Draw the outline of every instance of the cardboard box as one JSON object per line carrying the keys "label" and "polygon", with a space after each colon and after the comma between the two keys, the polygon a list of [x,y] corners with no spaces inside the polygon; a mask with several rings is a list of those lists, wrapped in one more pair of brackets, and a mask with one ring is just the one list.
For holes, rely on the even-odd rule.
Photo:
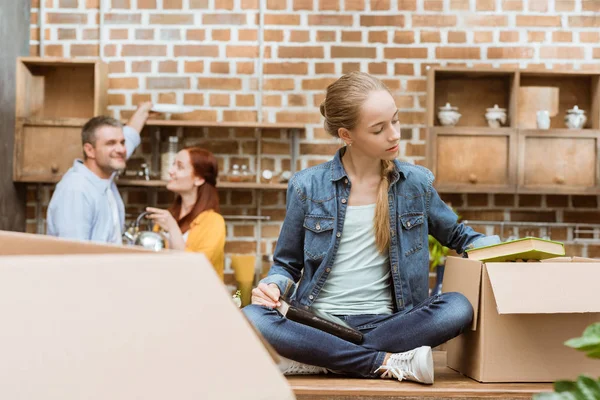
{"label": "cardboard box", "polygon": [[42,236],[0,231],[0,355],[0,398],[15,400],[45,399],[80,400],[176,399],[181,400],[216,399],[294,399],[292,391],[266,350],[203,255],[171,251],[158,254],[134,248],[69,241]]}
{"label": "cardboard box", "polygon": [[600,377],[600,361],[586,358],[585,354],[562,344],[568,339],[580,336],[588,325],[600,321],[600,297],[598,293],[600,278],[600,262],[552,262],[488,263],[456,257],[447,257],[443,285],[443,292],[461,292],[468,298],[474,309],[474,319],[471,329],[447,343],[447,363],[449,367],[481,382],[550,382],[563,379],[574,379],[582,373],[593,377]]}

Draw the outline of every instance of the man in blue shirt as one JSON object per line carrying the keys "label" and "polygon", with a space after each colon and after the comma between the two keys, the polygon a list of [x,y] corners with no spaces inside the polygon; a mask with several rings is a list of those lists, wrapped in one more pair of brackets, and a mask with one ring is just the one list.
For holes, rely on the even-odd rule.
{"label": "man in blue shirt", "polygon": [[94,117],[85,124],[82,130],[82,137],[84,160],[77,159],[57,185],[49,205],[47,214],[48,234],[64,238],[121,244],[125,213],[122,199],[114,182],[117,172],[125,168],[126,162],[140,143],[140,133],[149,115],[153,103],[148,102],[141,104],[125,126],[113,118],[102,116]]}

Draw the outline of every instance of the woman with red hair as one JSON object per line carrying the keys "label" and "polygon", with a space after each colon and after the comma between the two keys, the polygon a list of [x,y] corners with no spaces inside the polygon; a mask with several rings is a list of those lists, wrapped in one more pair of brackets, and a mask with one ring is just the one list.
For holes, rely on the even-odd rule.
{"label": "woman with red hair", "polygon": [[199,147],[191,147],[182,150],[177,153],[175,160],[169,171],[170,179],[167,184],[166,188],[177,195],[172,206],[167,210],[150,207],[146,209],[151,213],[146,217],[151,219],[161,228],[169,234],[170,242],[170,248],[194,252],[202,252],[212,264],[219,277],[223,279],[224,264],[225,222],[219,211],[219,198],[216,186],[218,171],[217,161],[212,153]]}

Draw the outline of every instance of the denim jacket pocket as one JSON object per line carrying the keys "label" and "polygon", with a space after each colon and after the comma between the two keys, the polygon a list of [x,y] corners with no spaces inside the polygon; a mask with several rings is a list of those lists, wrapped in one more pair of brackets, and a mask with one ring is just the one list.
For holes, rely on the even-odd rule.
{"label": "denim jacket pocket", "polygon": [[305,235],[304,246],[304,251],[307,257],[314,260],[322,259],[327,253],[330,243],[334,226],[334,218],[329,216],[307,215],[304,220]]}
{"label": "denim jacket pocket", "polygon": [[410,212],[400,215],[400,222],[402,226],[401,239],[401,244],[405,255],[407,256],[416,252],[423,248],[423,236],[424,214],[423,212]]}

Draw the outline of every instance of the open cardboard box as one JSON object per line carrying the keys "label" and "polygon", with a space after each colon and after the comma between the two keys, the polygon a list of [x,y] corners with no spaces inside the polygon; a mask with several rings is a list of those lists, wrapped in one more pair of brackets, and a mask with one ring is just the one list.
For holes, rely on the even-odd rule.
{"label": "open cardboard box", "polygon": [[588,325],[600,321],[600,298],[598,291],[600,280],[600,260],[560,258],[554,262],[541,262],[485,263],[464,258],[448,257],[444,273],[443,292],[460,292],[468,298],[474,309],[474,319],[471,329],[447,343],[447,363],[449,367],[481,382],[550,382],[563,379],[575,379],[580,373],[595,377],[600,376],[600,361],[586,358],[585,354],[562,344],[568,339],[580,336]]}
{"label": "open cardboard box", "polygon": [[46,399],[76,400],[187,399],[294,399],[293,393],[260,340],[236,306],[204,255],[170,251],[159,254],[136,248],[68,241],[45,236],[0,231],[0,351],[2,362],[0,366],[0,398],[15,400]]}

